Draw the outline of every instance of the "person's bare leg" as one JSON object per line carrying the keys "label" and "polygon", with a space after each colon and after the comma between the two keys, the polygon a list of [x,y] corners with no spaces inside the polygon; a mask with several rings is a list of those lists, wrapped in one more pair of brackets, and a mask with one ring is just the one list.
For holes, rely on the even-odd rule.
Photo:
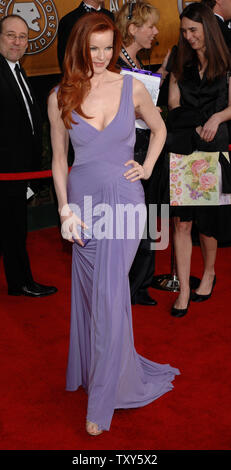
{"label": "person's bare leg", "polygon": [[217,241],[214,237],[209,237],[203,234],[200,234],[200,243],[204,264],[204,272],[199,286],[195,292],[201,295],[206,295],[210,294],[215,274],[215,265],[217,249]]}
{"label": "person's bare leg", "polygon": [[179,217],[175,217],[174,222],[175,228],[173,236],[177,268],[177,274],[179,279],[180,285],[180,291],[179,295],[174,304],[174,307],[178,309],[185,309],[188,303],[190,292],[190,287],[189,283],[191,263],[192,245],[191,232],[192,226],[192,222],[181,222]]}

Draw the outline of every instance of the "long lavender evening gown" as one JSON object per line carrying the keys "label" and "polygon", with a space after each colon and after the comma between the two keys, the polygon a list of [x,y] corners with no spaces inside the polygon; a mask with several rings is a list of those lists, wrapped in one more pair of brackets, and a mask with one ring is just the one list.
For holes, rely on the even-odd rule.
{"label": "long lavender evening gown", "polygon": [[[83,248],[74,242],[73,249],[72,272],[72,295],[70,341],[69,355],[67,371],[67,390],[73,391],[82,385],[88,393],[88,406],[87,419],[98,424],[100,429],[109,430],[114,408],[133,408],[146,405],[173,388],[171,382],[180,371],[168,365],[157,364],[137,354],[134,347],[129,282],[128,274],[140,241],[138,235],[133,239],[116,239],[112,237],[98,240],[94,236]],[[132,78],[125,75],[118,114],[104,130],[100,131],[87,122],[76,113],[72,114],[77,123],[70,131],[70,136],[75,153],[75,160],[68,181],[68,203],[76,204],[83,210],[84,196],[92,196],[92,211],[98,203],[107,203],[113,210],[113,221],[115,217],[115,208],[117,204],[144,204],[144,194],[140,181],[131,183],[123,175],[126,170],[124,163],[133,157],[133,149],[135,141],[135,117],[132,96]],[[92,221],[98,220],[96,215]],[[112,231],[115,235],[115,226]]]}

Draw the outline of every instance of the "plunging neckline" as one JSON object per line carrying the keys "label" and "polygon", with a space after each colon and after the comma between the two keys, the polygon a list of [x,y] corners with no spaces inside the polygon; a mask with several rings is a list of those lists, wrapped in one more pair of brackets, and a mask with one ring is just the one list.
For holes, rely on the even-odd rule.
{"label": "plunging neckline", "polygon": [[205,75],[207,68],[207,66],[204,70],[202,75],[201,76],[201,71],[200,71],[198,67],[198,75],[201,83],[204,79]]}
{"label": "plunging neckline", "polygon": [[103,132],[114,122],[118,115],[119,115],[122,103],[122,101],[124,88],[125,76],[124,75],[123,80],[121,92],[119,106],[117,111],[113,119],[101,130],[97,129],[94,125],[91,124],[80,116],[76,111],[73,111],[74,113],[78,115],[78,117],[81,121],[97,131],[99,133]]}

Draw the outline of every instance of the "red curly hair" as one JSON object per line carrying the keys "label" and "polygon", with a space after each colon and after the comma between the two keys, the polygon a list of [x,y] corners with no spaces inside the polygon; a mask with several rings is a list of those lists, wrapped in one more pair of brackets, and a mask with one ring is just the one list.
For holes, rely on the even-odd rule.
{"label": "red curly hair", "polygon": [[73,28],[67,44],[64,61],[64,72],[57,95],[58,101],[58,106],[61,111],[61,116],[67,129],[72,129],[72,124],[76,124],[72,116],[72,112],[75,111],[83,117],[88,118],[82,110],[81,106],[83,101],[90,89],[90,80],[94,73],[89,44],[91,34],[97,32],[102,32],[110,30],[114,32],[113,45],[113,53],[112,58],[108,67],[109,71],[120,72],[116,65],[121,47],[121,37],[119,32],[114,23],[105,15],[101,13],[90,13],[92,14],[82,16],[76,23]]}

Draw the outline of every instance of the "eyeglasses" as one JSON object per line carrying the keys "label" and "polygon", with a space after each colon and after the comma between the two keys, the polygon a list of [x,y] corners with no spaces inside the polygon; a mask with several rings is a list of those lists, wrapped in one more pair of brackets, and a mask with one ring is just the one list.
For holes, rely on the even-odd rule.
{"label": "eyeglasses", "polygon": [[8,32],[10,33],[0,33],[6,36],[8,40],[12,42],[16,40],[17,39],[22,43],[26,43],[28,40],[28,36],[21,34],[23,35],[17,35],[14,33]]}

